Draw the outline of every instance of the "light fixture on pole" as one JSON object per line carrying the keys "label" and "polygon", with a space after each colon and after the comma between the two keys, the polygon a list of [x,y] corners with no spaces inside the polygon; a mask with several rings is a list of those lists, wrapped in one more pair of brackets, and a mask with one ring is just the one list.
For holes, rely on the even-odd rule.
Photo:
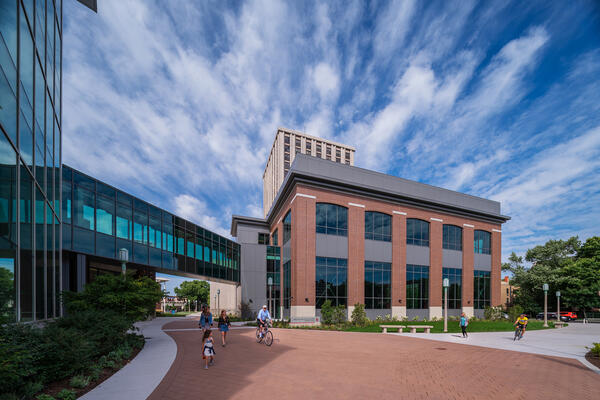
{"label": "light fixture on pole", "polygon": [[128,261],[128,250],[124,248],[121,248],[119,251],[119,259],[121,262],[122,274],[125,279],[126,273],[126,264]]}
{"label": "light fixture on pole", "polygon": [[547,318],[547,294],[549,289],[549,285],[546,283],[543,284],[544,298],[544,322],[543,327],[548,327]]}
{"label": "light fixture on pole", "polygon": [[448,293],[449,281],[448,277],[443,279],[444,297],[444,332],[448,331],[447,327],[447,323],[448,303]]}
{"label": "light fixture on pole", "polygon": [[560,322],[560,299],[561,293],[560,291],[556,291],[557,303],[557,322]]}
{"label": "light fixture on pole", "polygon": [[269,294],[268,305],[269,303],[269,308],[273,313],[275,312],[273,304],[271,303],[272,301],[272,291],[273,279],[270,275],[268,278]]}
{"label": "light fixture on pole", "polygon": [[217,292],[218,299],[217,302],[217,312],[219,312],[220,308],[220,289],[218,289]]}

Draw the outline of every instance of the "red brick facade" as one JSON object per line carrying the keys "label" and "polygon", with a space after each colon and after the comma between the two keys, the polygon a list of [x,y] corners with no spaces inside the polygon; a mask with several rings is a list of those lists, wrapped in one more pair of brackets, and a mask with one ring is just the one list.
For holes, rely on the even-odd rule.
{"label": "red brick facade", "polygon": [[365,252],[364,225],[364,213],[370,210],[392,215],[392,306],[406,307],[406,218],[415,218],[427,221],[430,225],[430,278],[429,303],[430,307],[442,307],[442,246],[443,224],[457,225],[462,228],[463,240],[463,259],[462,303],[463,307],[473,307],[474,230],[483,230],[491,233],[491,304],[497,306],[501,304],[500,281],[501,259],[501,225],[464,217],[416,208],[320,188],[311,187],[297,183],[277,215],[272,220],[271,231],[279,230],[279,245],[282,246],[283,230],[281,221],[288,211],[292,209],[292,282],[291,286],[292,306],[315,306],[316,208],[316,202],[330,203],[348,208],[348,305],[364,302],[364,256]]}

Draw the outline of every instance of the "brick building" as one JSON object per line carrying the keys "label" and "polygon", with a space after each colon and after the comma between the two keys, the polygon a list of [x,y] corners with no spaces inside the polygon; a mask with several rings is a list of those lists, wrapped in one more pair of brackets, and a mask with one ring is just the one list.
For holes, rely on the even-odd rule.
{"label": "brick building", "polygon": [[[501,256],[501,225],[510,218],[500,213],[500,203],[356,167],[298,154],[287,175],[265,219],[232,216],[232,234],[241,245],[242,299],[246,302],[252,295],[266,297],[267,251],[275,247],[279,256],[278,264],[269,267],[278,274],[278,313],[293,320],[309,321],[320,315],[320,306],[327,300],[347,306],[349,316],[355,303],[365,304],[368,317],[390,314],[399,317],[442,317],[442,280],[449,277],[449,314],[482,315],[486,305],[501,305],[503,300],[500,288]],[[251,274],[254,283],[246,285],[244,273]]]}

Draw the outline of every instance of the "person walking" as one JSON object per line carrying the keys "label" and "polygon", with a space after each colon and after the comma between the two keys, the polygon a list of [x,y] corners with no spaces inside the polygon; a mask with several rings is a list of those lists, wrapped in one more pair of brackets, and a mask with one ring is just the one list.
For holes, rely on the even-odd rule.
{"label": "person walking", "polygon": [[208,366],[214,364],[214,360],[215,350],[214,352],[212,333],[211,329],[207,329],[203,335],[203,358],[205,361],[205,369],[208,369]]}
{"label": "person walking", "polygon": [[460,325],[462,332],[463,338],[467,338],[468,337],[466,329],[467,329],[468,324],[468,320],[465,313],[463,312],[461,315],[460,321]]}
{"label": "person walking", "polygon": [[213,323],[213,318],[209,308],[205,304],[202,308],[202,312],[200,318],[199,324],[201,328],[205,331],[211,328]]}
{"label": "person walking", "polygon": [[225,310],[222,310],[218,320],[218,326],[221,333],[222,341],[222,347],[226,347],[226,340],[227,332],[228,332],[231,325],[229,318],[227,315]]}

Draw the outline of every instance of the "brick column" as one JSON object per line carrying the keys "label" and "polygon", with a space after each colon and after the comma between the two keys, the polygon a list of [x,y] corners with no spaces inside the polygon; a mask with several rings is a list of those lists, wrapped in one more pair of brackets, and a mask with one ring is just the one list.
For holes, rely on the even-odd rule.
{"label": "brick column", "polygon": [[406,318],[406,304],[407,306],[406,294],[406,218],[405,214],[394,213],[392,217],[392,292],[391,296],[392,316],[402,318]]}
{"label": "brick column", "polygon": [[462,238],[463,242],[462,261],[462,310],[468,318],[474,316],[474,234],[474,228],[471,226],[463,226],[463,231]]}
{"label": "brick column", "polygon": [[290,319],[309,319],[315,317],[315,233],[315,218],[316,206],[315,199],[303,196],[297,196],[292,205],[292,247],[291,251],[292,259],[292,287],[291,294],[293,298],[291,304]]}
{"label": "brick column", "polygon": [[491,273],[490,277],[491,297],[491,306],[498,306],[502,305],[501,282],[501,233],[494,229],[491,233]]}
{"label": "brick column", "polygon": [[429,318],[442,318],[442,243],[443,235],[442,222],[434,220],[430,220],[430,257],[429,280]]}
{"label": "brick column", "polygon": [[354,304],[359,303],[364,304],[364,250],[365,246],[364,231],[365,208],[357,205],[349,205],[348,210],[348,297],[347,304],[348,318],[350,318],[354,308]]}

